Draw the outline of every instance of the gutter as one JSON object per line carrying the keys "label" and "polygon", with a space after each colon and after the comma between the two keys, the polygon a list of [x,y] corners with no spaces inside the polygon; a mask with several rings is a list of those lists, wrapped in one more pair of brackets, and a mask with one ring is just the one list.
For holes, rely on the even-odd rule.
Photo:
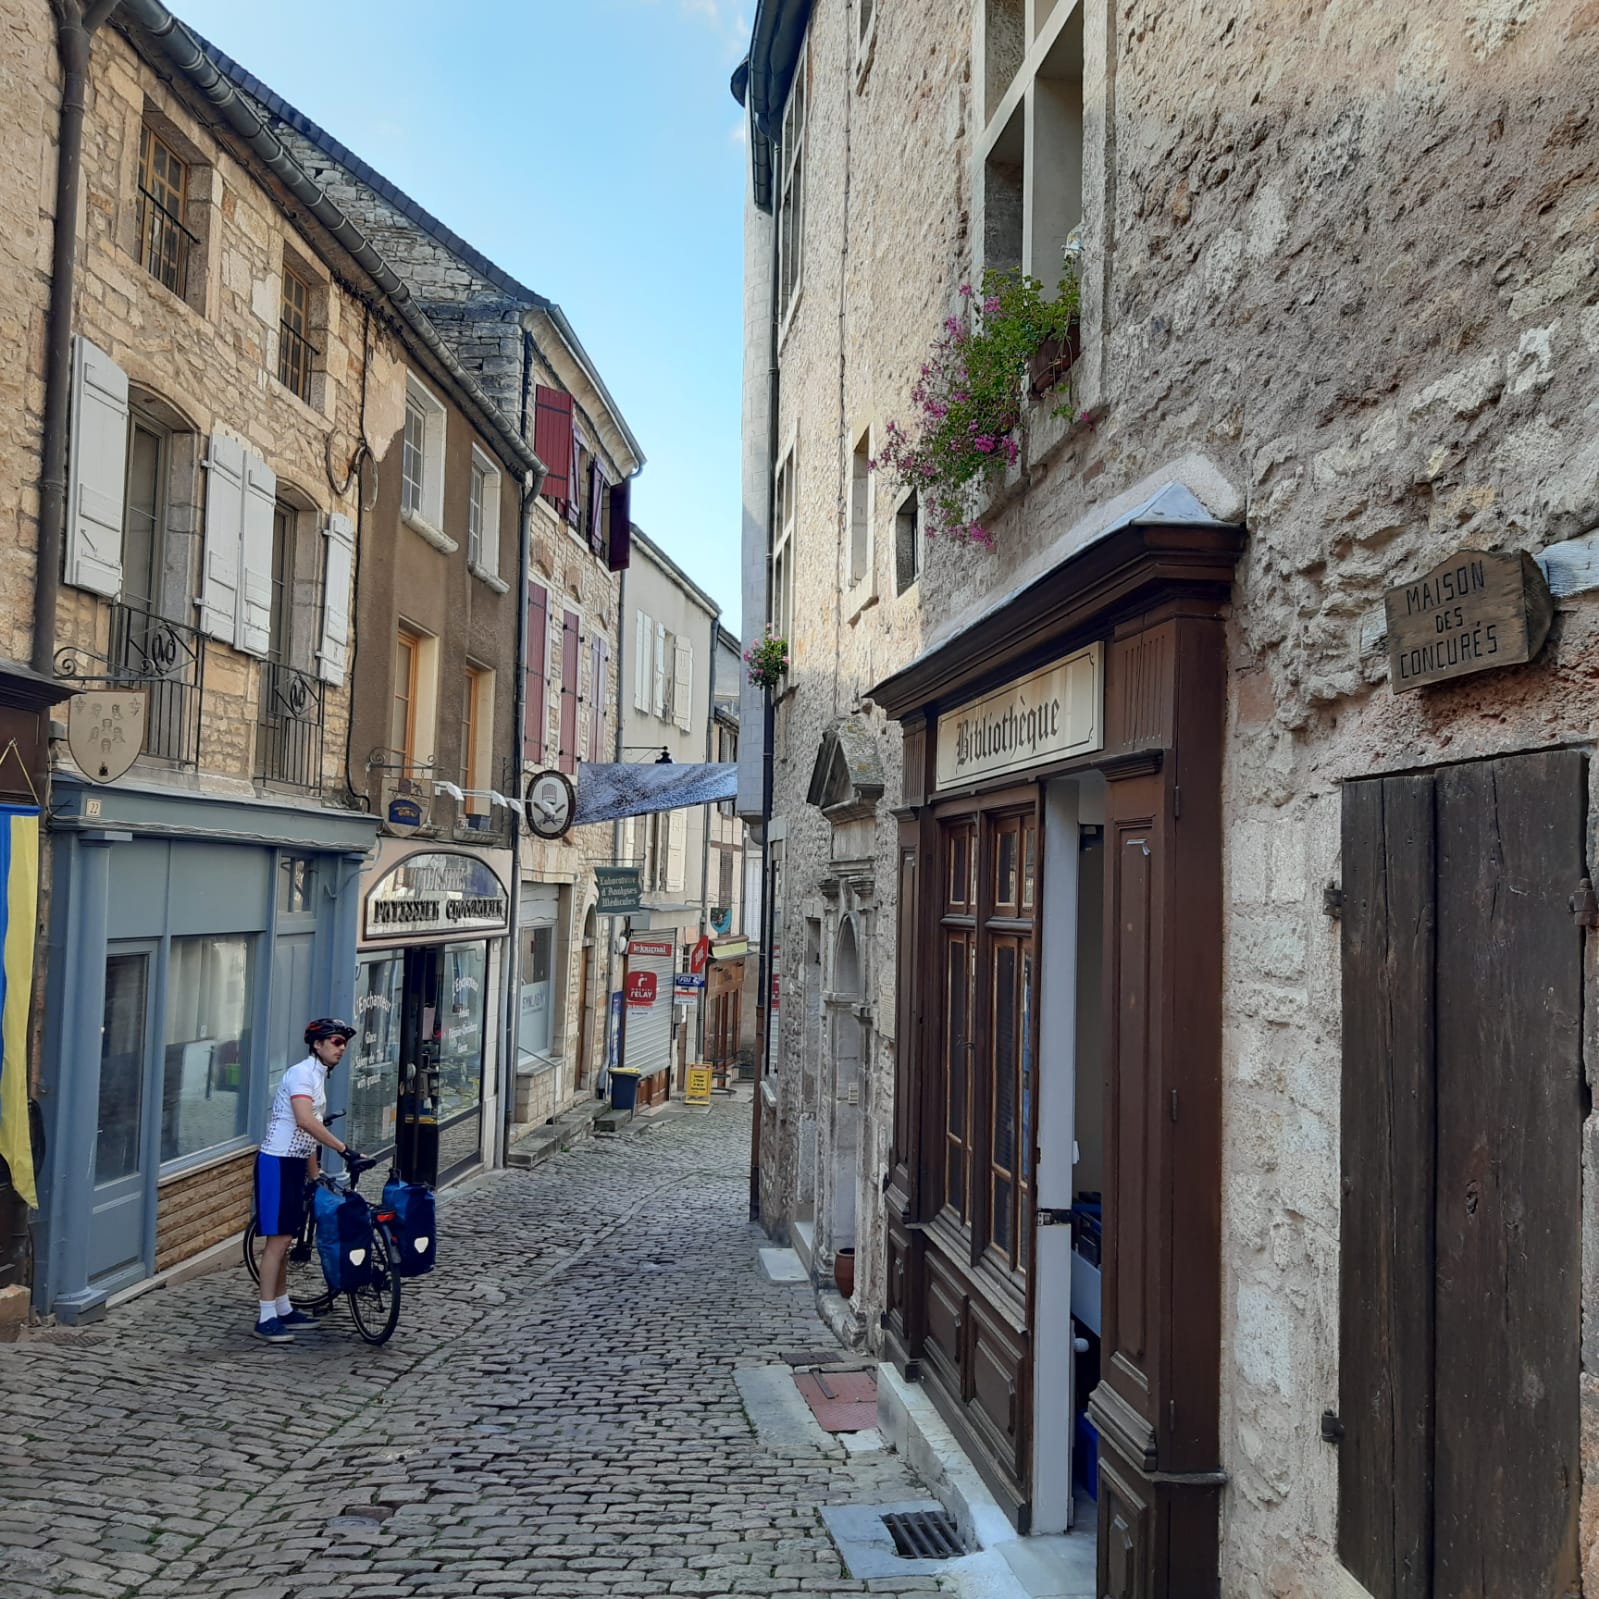
{"label": "gutter", "polygon": [[313,180],[265,124],[252,105],[216,67],[195,35],[157,0],[122,0],[122,14],[138,23],[166,59],[216,111],[266,168],[367,274],[408,329],[446,373],[478,420],[502,447],[505,456],[535,478],[535,495],[546,471],[545,465],[512,427],[459,361],[415,302],[412,292],[360,229]]}

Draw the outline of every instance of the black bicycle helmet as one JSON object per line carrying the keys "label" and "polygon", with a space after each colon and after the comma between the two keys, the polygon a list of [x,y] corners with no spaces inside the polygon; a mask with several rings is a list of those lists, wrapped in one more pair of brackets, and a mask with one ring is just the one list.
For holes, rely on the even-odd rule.
{"label": "black bicycle helmet", "polygon": [[333,1018],[322,1018],[308,1022],[304,1034],[305,1044],[309,1049],[315,1042],[338,1038],[347,1040],[354,1036],[355,1030],[351,1025],[341,1019]]}

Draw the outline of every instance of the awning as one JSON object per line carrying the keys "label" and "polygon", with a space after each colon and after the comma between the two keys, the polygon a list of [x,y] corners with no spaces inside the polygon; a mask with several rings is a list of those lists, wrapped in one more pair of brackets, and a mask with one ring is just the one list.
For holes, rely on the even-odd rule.
{"label": "awning", "polygon": [[579,772],[574,826],[734,799],[737,791],[737,768],[735,763],[686,764],[649,762],[645,763],[584,763]]}

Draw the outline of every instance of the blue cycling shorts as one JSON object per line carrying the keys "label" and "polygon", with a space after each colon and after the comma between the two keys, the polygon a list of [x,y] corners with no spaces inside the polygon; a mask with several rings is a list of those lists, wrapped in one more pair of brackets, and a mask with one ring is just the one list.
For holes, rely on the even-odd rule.
{"label": "blue cycling shorts", "polygon": [[280,1156],[258,1151],[255,1173],[255,1220],[258,1233],[264,1236],[297,1235],[307,1213],[306,1185],[308,1174],[308,1161],[305,1155]]}

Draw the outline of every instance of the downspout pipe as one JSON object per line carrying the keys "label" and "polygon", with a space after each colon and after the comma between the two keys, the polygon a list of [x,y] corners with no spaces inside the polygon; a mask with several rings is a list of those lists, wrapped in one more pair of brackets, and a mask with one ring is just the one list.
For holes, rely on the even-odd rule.
{"label": "downspout pipe", "polygon": [[507,421],[442,339],[416,303],[410,289],[359,228],[327,195],[265,124],[253,106],[214,65],[190,30],[156,0],[120,0],[124,14],[138,24],[182,76],[211,103],[223,120],[271,173],[372,280],[402,322],[470,401],[484,423],[524,471],[535,473],[542,483],[545,465]]}
{"label": "downspout pipe", "polygon": [[118,0],[95,0],[86,8],[77,0],[56,0],[57,44],[63,68],[63,87],[59,118],[51,281],[47,317],[39,511],[31,661],[32,670],[44,677],[54,676],[56,625],[66,517],[66,482],[71,376],[72,320],[75,295],[77,222],[81,191],[82,141],[91,37],[116,8]]}
{"label": "downspout pipe", "polygon": [[[716,717],[716,666],[721,617],[719,609],[711,618],[709,656],[707,673],[708,687],[708,714],[705,742],[704,760],[708,765],[715,760]],[[702,876],[700,902],[699,937],[704,940],[709,932],[709,889],[710,855],[713,826],[714,805],[708,804],[703,807]],[[696,1064],[705,1064],[705,1030],[708,988],[709,959],[708,954],[703,970],[707,978],[707,989],[701,990],[698,1005],[696,1048]]]}

